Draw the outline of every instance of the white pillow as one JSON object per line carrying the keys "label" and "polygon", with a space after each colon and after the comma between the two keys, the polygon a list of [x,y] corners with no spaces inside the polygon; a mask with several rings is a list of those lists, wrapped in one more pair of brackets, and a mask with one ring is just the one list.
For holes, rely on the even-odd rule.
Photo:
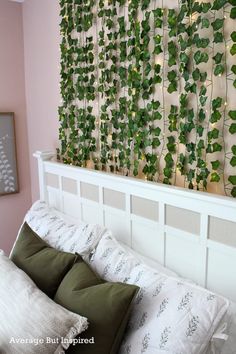
{"label": "white pillow", "polygon": [[69,348],[69,342],[88,327],[87,319],[77,314],[71,312],[58,305],[37,288],[33,282],[23,271],[18,268],[5,256],[3,252],[0,252],[0,354],[27,354],[31,353],[38,354],[42,354],[65,353],[65,349]]}
{"label": "white pillow", "polygon": [[36,201],[26,215],[24,221],[26,221],[33,231],[35,232],[51,246],[57,249],[72,253],[77,252],[81,255],[89,254],[96,246],[103,234],[110,234],[110,232],[101,226],[93,224],[87,224],[80,221],[76,221],[68,216],[50,207],[43,201]]}
{"label": "white pillow", "polygon": [[157,354],[167,353],[176,354],[198,354],[205,353],[210,341],[222,318],[227,312],[228,304],[227,300],[193,284],[190,284],[179,278],[171,277],[152,269],[136,259],[125,251],[113,237],[109,236],[103,236],[96,249],[90,262],[91,267],[101,276],[107,280],[112,281],[119,281],[137,285],[142,288],[136,298],[128,327],[127,333],[120,350],[120,354],[138,354],[136,353]]}
{"label": "white pillow", "polygon": [[178,277],[177,273],[176,273],[169,269],[163,266],[158,262],[149,258],[146,257],[135,251],[123,243],[119,241],[119,243],[127,252],[128,253],[132,254],[135,258],[150,267],[153,268],[159,272],[163,273],[170,276]]}

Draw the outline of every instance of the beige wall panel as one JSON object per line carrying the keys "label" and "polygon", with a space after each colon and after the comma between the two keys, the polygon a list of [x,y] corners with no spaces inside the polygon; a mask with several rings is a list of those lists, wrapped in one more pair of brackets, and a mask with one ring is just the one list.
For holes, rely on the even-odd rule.
{"label": "beige wall panel", "polygon": [[81,192],[81,197],[97,202],[99,202],[99,190],[98,186],[92,184],[81,182],[80,186]]}
{"label": "beige wall panel", "polygon": [[186,209],[174,207],[169,205],[166,205],[166,225],[194,234],[199,235],[200,233],[200,214]]}
{"label": "beige wall panel", "polygon": [[125,210],[125,194],[120,192],[115,191],[110,189],[104,188],[103,194],[104,200],[104,204],[118,209]]}
{"label": "beige wall panel", "polygon": [[158,221],[158,202],[152,201],[147,199],[134,196],[131,196],[131,210],[132,214],[133,214],[149,219],[156,221]]}
{"label": "beige wall panel", "polygon": [[73,179],[70,178],[62,177],[62,187],[63,191],[73,194],[77,194],[77,181]]}
{"label": "beige wall panel", "polygon": [[211,216],[209,219],[209,238],[215,241],[217,241],[231,246],[236,247],[236,223]]}
{"label": "beige wall panel", "polygon": [[46,180],[46,185],[51,187],[56,188],[58,189],[59,187],[59,176],[51,173],[47,173],[45,174]]}

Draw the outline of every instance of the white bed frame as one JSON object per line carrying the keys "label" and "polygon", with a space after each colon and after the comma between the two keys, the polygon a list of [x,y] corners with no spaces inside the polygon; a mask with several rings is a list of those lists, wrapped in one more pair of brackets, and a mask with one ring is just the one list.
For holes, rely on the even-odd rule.
{"label": "white bed frame", "polygon": [[191,279],[201,285],[227,297],[236,302],[236,201],[232,198],[213,195],[140,180],[67,165],[52,161],[55,153],[38,151],[34,155],[38,160],[40,195],[40,199],[44,200],[50,205],[70,216],[91,223],[99,223],[111,229],[116,238],[125,243],[138,252],[161,263],[186,278]]}

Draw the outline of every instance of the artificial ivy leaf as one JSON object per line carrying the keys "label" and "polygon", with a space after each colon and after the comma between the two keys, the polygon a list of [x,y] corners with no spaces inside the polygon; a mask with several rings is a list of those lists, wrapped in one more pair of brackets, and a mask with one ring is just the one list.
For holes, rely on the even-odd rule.
{"label": "artificial ivy leaf", "polygon": [[230,175],[232,176],[229,176],[228,180],[232,185],[236,185],[236,176]]}
{"label": "artificial ivy leaf", "polygon": [[235,156],[236,154],[236,145],[233,145],[231,149],[232,152]]}
{"label": "artificial ivy leaf", "polygon": [[222,149],[222,145],[220,145],[220,144],[216,142],[212,144],[213,152],[220,152]]}
{"label": "artificial ivy leaf", "polygon": [[236,6],[236,0],[228,0],[228,1],[231,5]]}
{"label": "artificial ivy leaf", "polygon": [[235,19],[236,19],[236,7],[233,7],[231,10],[230,14],[230,18]]}
{"label": "artificial ivy leaf", "polygon": [[208,132],[208,138],[209,140],[213,139],[217,139],[219,136],[219,130],[216,128],[212,129],[214,130]]}
{"label": "artificial ivy leaf", "polygon": [[234,110],[229,111],[228,116],[229,114],[229,116],[232,120],[236,120],[236,110],[233,111]]}
{"label": "artificial ivy leaf", "polygon": [[155,136],[159,136],[161,132],[161,129],[158,127],[154,129],[153,132],[155,135]]}
{"label": "artificial ivy leaf", "polygon": [[227,0],[215,0],[212,7],[212,10],[220,10],[227,2]]}
{"label": "artificial ivy leaf", "polygon": [[201,108],[199,111],[199,116],[198,114],[199,118],[200,123],[201,122],[205,120],[206,116],[205,111]]}
{"label": "artificial ivy leaf", "polygon": [[206,96],[201,96],[199,100],[202,107],[203,106],[204,106],[206,102],[208,97]]}
{"label": "artificial ivy leaf", "polygon": [[172,169],[170,168],[166,168],[168,167],[164,168],[164,174],[167,178],[171,178],[172,174]]}
{"label": "artificial ivy leaf", "polygon": [[170,93],[170,94],[174,92],[175,91],[177,91],[177,83],[175,82],[171,82],[173,83],[170,83],[167,89],[168,93]]}
{"label": "artificial ivy leaf", "polygon": [[233,167],[235,167],[236,165],[236,156],[233,156],[230,161],[230,165]]}
{"label": "artificial ivy leaf", "polygon": [[216,32],[215,34],[214,32],[214,43],[222,43],[224,39],[223,36],[224,35],[220,32]]}
{"label": "artificial ivy leaf", "polygon": [[236,187],[235,187],[231,190],[231,194],[233,198],[234,197],[235,199],[236,195]]}
{"label": "artificial ivy leaf", "polygon": [[199,68],[197,68],[192,72],[192,76],[194,81],[198,81],[200,77],[200,72]]}
{"label": "artificial ivy leaf", "polygon": [[156,45],[154,49],[153,54],[156,54],[157,55],[163,52],[162,47],[160,45]]}
{"label": "artificial ivy leaf", "polygon": [[224,18],[222,19],[217,19],[211,24],[214,30],[215,31],[216,31],[222,28],[224,23]]}
{"label": "artificial ivy leaf", "polygon": [[236,78],[233,83],[233,85],[236,89]]}
{"label": "artificial ivy leaf", "polygon": [[214,75],[217,76],[222,75],[224,72],[224,65],[220,64],[216,65],[216,66],[214,70]]}
{"label": "artificial ivy leaf", "polygon": [[236,42],[236,31],[235,31],[231,33],[231,39],[234,41],[232,42]]}
{"label": "artificial ivy leaf", "polygon": [[144,100],[150,99],[149,98],[149,93],[150,92],[147,91],[143,92],[142,97]]}
{"label": "artificial ivy leaf", "polygon": [[230,52],[232,56],[236,54],[236,44],[233,44],[233,45],[230,50]]}
{"label": "artificial ivy leaf", "polygon": [[218,52],[213,58],[213,59],[215,62],[215,64],[220,64],[223,56],[224,54],[225,53],[220,53]]}
{"label": "artificial ivy leaf", "polygon": [[202,137],[204,129],[202,126],[198,126],[197,129],[196,129],[199,136],[200,137]]}
{"label": "artificial ivy leaf", "polygon": [[156,84],[163,82],[162,81],[162,80],[161,76],[157,75],[156,74],[153,78],[153,83]]}
{"label": "artificial ivy leaf", "polygon": [[200,89],[199,95],[202,96],[204,96],[206,94],[207,90],[206,86],[202,85]]}
{"label": "artificial ivy leaf", "polygon": [[185,51],[188,45],[188,42],[186,40],[185,41],[181,35],[179,37],[179,42],[181,50],[181,51]]}
{"label": "artificial ivy leaf", "polygon": [[189,59],[189,58],[186,53],[182,53],[184,52],[180,53],[180,61],[186,64],[188,63]]}
{"label": "artificial ivy leaf", "polygon": [[203,29],[204,28],[209,28],[210,22],[207,18],[202,18],[202,24],[201,28]]}
{"label": "artificial ivy leaf", "polygon": [[214,110],[220,108],[222,104],[222,98],[220,97],[215,98],[217,99],[213,99],[212,104],[213,111]]}
{"label": "artificial ivy leaf", "polygon": [[236,65],[234,65],[231,67],[231,71],[236,75]]}
{"label": "artificial ivy leaf", "polygon": [[211,177],[210,181],[213,182],[219,182],[220,180],[220,176],[215,172],[214,171],[211,175]]}
{"label": "artificial ivy leaf", "polygon": [[168,72],[167,77],[170,82],[176,79],[177,74],[176,73],[173,69],[172,71]]}
{"label": "artificial ivy leaf", "polygon": [[176,60],[175,56],[170,56],[168,62],[169,67],[172,67],[170,66],[176,65]]}
{"label": "artificial ivy leaf", "polygon": [[202,5],[202,11],[203,13],[207,13],[211,7],[211,3],[207,2],[209,3],[204,3],[200,4]]}
{"label": "artificial ivy leaf", "polygon": [[230,126],[229,131],[231,134],[235,134],[236,132],[236,123],[232,123]]}
{"label": "artificial ivy leaf", "polygon": [[197,65],[204,62],[205,64],[208,61],[209,57],[207,53],[205,51],[204,53],[199,50],[200,51],[195,52],[194,57],[194,59]]}
{"label": "artificial ivy leaf", "polygon": [[220,165],[220,161],[218,160],[214,160],[216,161],[211,161],[212,167],[213,170],[217,170],[218,169]]}
{"label": "artificial ivy leaf", "polygon": [[210,122],[213,123],[214,123],[220,120],[221,116],[221,113],[220,112],[216,110],[217,111],[214,111],[211,115]]}
{"label": "artificial ivy leaf", "polygon": [[154,69],[155,73],[158,74],[159,74],[161,69],[161,65],[159,64],[155,64]]}
{"label": "artificial ivy leaf", "polygon": [[200,80],[201,82],[205,82],[207,77],[207,72],[202,72],[204,73],[200,73]]}
{"label": "artificial ivy leaf", "polygon": [[156,120],[161,120],[162,118],[162,117],[161,113],[157,111],[158,112],[154,112],[153,115],[153,119]]}

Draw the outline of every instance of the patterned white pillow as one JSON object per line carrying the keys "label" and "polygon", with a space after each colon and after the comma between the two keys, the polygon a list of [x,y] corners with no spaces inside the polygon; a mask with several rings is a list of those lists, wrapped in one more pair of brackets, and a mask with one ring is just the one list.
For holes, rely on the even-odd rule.
{"label": "patterned white pillow", "polygon": [[26,221],[33,231],[34,231],[51,246],[57,249],[72,253],[76,252],[82,255],[89,254],[96,246],[103,234],[110,235],[111,232],[99,225],[91,224],[87,224],[83,222],[76,221],[68,216],[50,207],[43,201],[36,201],[26,215],[24,221]]}
{"label": "patterned white pillow", "polygon": [[87,319],[77,314],[72,313],[54,302],[38,289],[31,279],[0,251],[0,354],[27,354],[32,353],[37,354],[41,354],[45,353],[50,354],[57,353],[63,354],[75,337],[86,329],[88,324]]}
{"label": "patterned white pillow", "polygon": [[227,300],[193,284],[188,283],[178,278],[168,276],[153,269],[138,261],[130,254],[120,246],[118,242],[110,236],[104,236],[100,241],[90,262],[91,267],[102,277],[110,281],[119,281],[138,285],[141,289],[135,301],[128,328],[126,337],[124,339],[120,350],[120,354],[154,354],[162,354],[166,353],[173,354],[198,354],[205,353],[210,341],[220,322],[223,317],[227,312],[228,304]]}

